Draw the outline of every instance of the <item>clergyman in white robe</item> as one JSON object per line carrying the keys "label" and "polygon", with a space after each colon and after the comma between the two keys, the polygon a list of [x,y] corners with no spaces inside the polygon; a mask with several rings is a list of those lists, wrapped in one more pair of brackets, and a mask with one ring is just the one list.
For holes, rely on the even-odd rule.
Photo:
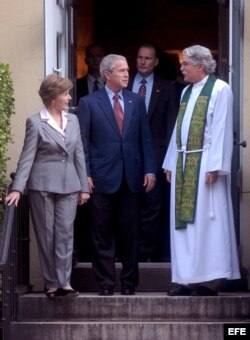
{"label": "clergyman in white robe", "polygon": [[[175,230],[175,186],[176,166],[178,153],[176,142],[176,126],[173,132],[163,165],[164,170],[170,170],[172,174],[171,185],[171,203],[170,226],[171,252],[172,282],[183,284],[200,283],[222,278],[239,280],[240,276],[231,195],[231,183],[230,178],[233,141],[232,93],[228,84],[221,80],[217,79],[213,88],[207,111],[199,179],[196,211],[194,223],[188,223],[186,228]],[[186,145],[188,136],[189,127],[195,103],[208,77],[193,85],[192,92],[187,105],[181,131],[181,139],[182,145]],[[218,170],[218,179],[212,184],[205,184],[205,173]],[[183,159],[185,163],[185,153]]]}

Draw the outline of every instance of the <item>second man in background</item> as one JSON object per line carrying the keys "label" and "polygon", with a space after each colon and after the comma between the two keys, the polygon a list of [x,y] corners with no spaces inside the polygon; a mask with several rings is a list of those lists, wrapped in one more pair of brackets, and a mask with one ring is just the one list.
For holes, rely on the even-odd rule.
{"label": "second man in background", "polygon": [[169,185],[166,181],[165,176],[162,169],[162,165],[169,141],[171,137],[177,114],[175,87],[172,83],[155,74],[155,70],[159,63],[156,47],[150,43],[145,43],[140,46],[138,50],[136,62],[137,72],[130,80],[128,88],[144,97],[146,106],[147,113],[157,165],[156,184],[151,192],[144,191],[141,198],[139,233],[139,261],[151,261],[164,260],[169,257]]}

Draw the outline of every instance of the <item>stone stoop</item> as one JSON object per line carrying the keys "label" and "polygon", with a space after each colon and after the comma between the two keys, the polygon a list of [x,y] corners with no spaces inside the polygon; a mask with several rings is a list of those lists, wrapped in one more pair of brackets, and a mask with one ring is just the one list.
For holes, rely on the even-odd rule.
{"label": "stone stoop", "polygon": [[11,324],[11,339],[16,340],[146,340],[223,340],[223,324],[228,323],[250,323],[250,293],[222,293],[215,297],[170,297],[163,293],[145,293],[138,293],[134,296],[123,296],[116,292],[113,296],[102,297],[94,293],[82,293],[76,298],[59,298],[49,299],[40,293],[31,293],[19,296],[18,321]]}
{"label": "stone stoop", "polygon": [[[158,263],[150,262],[145,262],[143,263],[139,263],[139,283],[137,288],[136,286],[136,292],[163,292],[165,293],[177,285],[171,282],[171,263],[163,262]],[[99,289],[96,280],[92,267],[91,263],[79,263],[73,268],[71,278],[71,283],[73,288],[81,292],[98,292]],[[221,282],[220,287],[221,291],[243,291],[247,290],[247,282],[242,279],[238,280],[225,280]],[[117,284],[113,291],[120,292],[120,283],[119,278],[122,267],[120,262],[116,262],[116,272]]]}
{"label": "stone stoop", "polygon": [[[135,291],[142,292],[165,292],[172,288],[176,286],[171,283],[171,264],[166,262],[162,263],[144,262],[146,263],[139,263],[139,284]],[[74,288],[75,289],[81,292],[98,292],[98,287],[92,267],[91,263],[79,263],[72,269],[71,283]],[[118,261],[116,264],[116,270],[117,284],[114,291],[120,292],[120,283],[119,278],[122,266]]]}

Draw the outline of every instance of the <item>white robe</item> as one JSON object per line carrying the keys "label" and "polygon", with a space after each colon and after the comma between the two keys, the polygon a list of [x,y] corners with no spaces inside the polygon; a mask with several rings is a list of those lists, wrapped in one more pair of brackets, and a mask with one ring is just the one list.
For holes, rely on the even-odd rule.
{"label": "white robe", "polygon": [[[195,220],[193,224],[188,224],[186,229],[175,230],[175,183],[177,155],[176,136],[176,125],[163,164],[163,168],[172,172],[171,193],[171,209],[170,224],[172,281],[181,284],[199,283],[221,278],[232,279],[239,279],[240,277],[231,196],[231,184],[230,177],[233,142],[232,92],[228,84],[221,80],[217,79],[213,88],[207,112],[204,140],[200,172]],[[181,132],[182,140],[182,145],[186,145],[190,121],[196,100],[206,81],[207,77],[200,82],[194,85],[187,105]],[[213,185],[205,184],[205,174],[210,171],[218,171],[219,175],[217,180]]]}

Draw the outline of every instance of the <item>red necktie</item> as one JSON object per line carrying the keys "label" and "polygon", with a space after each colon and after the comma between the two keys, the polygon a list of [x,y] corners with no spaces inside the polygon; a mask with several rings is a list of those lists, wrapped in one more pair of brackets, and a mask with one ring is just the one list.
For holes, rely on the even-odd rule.
{"label": "red necktie", "polygon": [[114,99],[114,109],[115,115],[120,132],[122,134],[123,125],[123,121],[124,115],[121,105],[119,101],[119,95],[117,94],[115,94]]}
{"label": "red necktie", "polygon": [[99,86],[97,85],[99,85],[99,81],[96,79],[94,82],[93,88],[93,92],[99,90]]}
{"label": "red necktie", "polygon": [[142,79],[140,83],[141,83],[138,93],[140,96],[145,97],[146,95],[146,87],[145,83],[146,85],[146,80],[144,79]]}

